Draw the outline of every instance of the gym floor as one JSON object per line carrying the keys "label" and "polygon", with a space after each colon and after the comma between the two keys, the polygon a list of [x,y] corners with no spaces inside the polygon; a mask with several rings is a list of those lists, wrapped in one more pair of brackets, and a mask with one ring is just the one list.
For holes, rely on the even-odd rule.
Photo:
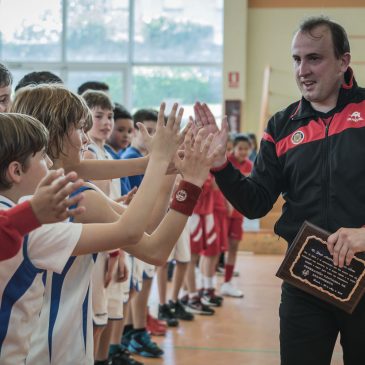
{"label": "gym floor", "polygon": [[[280,289],[281,281],[274,276],[282,260],[282,255],[254,255],[239,253],[237,268],[240,272],[240,276],[233,279],[236,286],[243,290],[245,297],[242,299],[226,298],[222,307],[217,309],[215,315],[211,317],[196,316],[193,322],[180,322],[180,326],[175,329],[170,329],[164,338],[153,338],[164,350],[166,355],[161,359],[138,359],[146,365],[246,365],[276,365],[280,364],[279,347],[279,324],[278,311],[280,299]],[[342,365],[342,352],[337,343],[331,365]]]}

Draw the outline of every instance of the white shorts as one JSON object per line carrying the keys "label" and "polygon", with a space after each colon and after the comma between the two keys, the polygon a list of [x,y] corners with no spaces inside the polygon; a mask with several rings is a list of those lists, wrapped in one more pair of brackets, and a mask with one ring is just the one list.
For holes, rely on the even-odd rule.
{"label": "white shorts", "polygon": [[156,267],[153,265],[143,262],[143,267],[144,265],[143,272],[143,279],[153,279],[154,275],[155,275]]}
{"label": "white shorts", "polygon": [[104,283],[105,271],[106,271],[109,255],[107,252],[100,252],[97,256],[96,262],[95,262],[92,274],[91,284],[92,290],[92,298],[93,320],[94,325],[99,326],[103,326],[107,324],[108,318],[108,309],[107,292]]}
{"label": "white shorts", "polygon": [[138,259],[137,258],[126,253],[126,261],[128,264],[128,280],[123,283],[124,293],[124,304],[129,300],[129,296],[130,290],[134,289],[138,292],[142,291],[143,280],[144,262]]}
{"label": "white shorts", "polygon": [[[123,282],[117,282],[116,279],[117,275],[118,265],[115,265],[112,276],[112,280],[106,290],[107,292],[107,301],[108,319],[113,320],[119,320],[123,319],[124,294],[125,288],[125,282],[128,286],[128,279]],[[126,264],[129,272],[129,263],[128,265],[129,260],[125,254],[125,266]]]}
{"label": "white shorts", "polygon": [[187,263],[191,261],[191,257],[190,236],[190,231],[189,226],[187,223],[184,228],[169,257],[168,260],[169,261],[175,260],[182,263]]}

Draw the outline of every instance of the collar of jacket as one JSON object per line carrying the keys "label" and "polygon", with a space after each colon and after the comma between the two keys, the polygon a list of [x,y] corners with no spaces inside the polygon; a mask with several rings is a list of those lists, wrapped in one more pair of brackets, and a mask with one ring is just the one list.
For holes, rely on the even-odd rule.
{"label": "collar of jacket", "polygon": [[290,118],[292,120],[296,120],[305,119],[310,117],[315,118],[319,116],[325,118],[332,116],[336,112],[349,102],[354,94],[358,86],[353,74],[353,70],[349,67],[344,76],[345,82],[342,84],[337,102],[336,107],[326,113],[319,112],[314,109],[311,105],[309,101],[302,97],[295,112],[294,112]]}

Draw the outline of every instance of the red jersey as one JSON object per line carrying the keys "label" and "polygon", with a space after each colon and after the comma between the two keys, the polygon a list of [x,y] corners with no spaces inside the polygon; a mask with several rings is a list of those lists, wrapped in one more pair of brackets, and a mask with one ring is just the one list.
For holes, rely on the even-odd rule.
{"label": "red jersey", "polygon": [[213,191],[214,201],[214,211],[226,213],[228,213],[227,201],[226,200],[223,194],[217,186]]}
{"label": "red jersey", "polygon": [[[247,158],[242,162],[240,163],[235,157],[233,153],[227,156],[228,159],[236,169],[240,170],[240,171],[243,175],[248,176],[251,172],[253,167],[253,163]],[[230,217],[237,218],[243,217],[241,213],[234,209]]]}
{"label": "red jersey", "polygon": [[214,210],[214,199],[213,176],[210,174],[207,179],[204,183],[202,187],[202,191],[196,204],[194,211],[195,214],[205,215],[212,214]]}

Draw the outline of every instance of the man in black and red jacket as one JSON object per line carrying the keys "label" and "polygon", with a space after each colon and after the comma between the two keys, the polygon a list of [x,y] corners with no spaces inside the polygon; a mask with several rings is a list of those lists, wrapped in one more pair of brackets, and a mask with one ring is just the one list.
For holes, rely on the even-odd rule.
{"label": "man in black and red jacket", "polygon": [[[249,177],[245,177],[229,163],[223,153],[218,158],[212,171],[221,190],[233,206],[249,218],[258,218],[268,214],[279,195],[283,195],[285,202],[281,216],[275,226],[275,232],[286,240],[290,245],[303,222],[307,220],[335,234],[330,237],[329,248],[334,254],[334,262],[341,266],[350,261],[361,245],[350,239],[356,231],[340,227],[360,228],[365,224],[365,89],[358,87],[350,67],[350,48],[345,30],[339,25],[323,17],[307,19],[300,27],[292,41],[292,53],[296,80],[302,95],[302,99],[275,115],[269,120],[252,173]],[[365,364],[365,297],[351,316],[346,313],[284,282],[279,313],[280,321],[281,365],[329,365],[338,333],[340,332],[345,365]],[[217,132],[214,118],[206,105],[197,104],[195,108],[197,125],[209,132]],[[224,121],[222,130],[212,143],[212,147],[226,142],[227,125]]]}

